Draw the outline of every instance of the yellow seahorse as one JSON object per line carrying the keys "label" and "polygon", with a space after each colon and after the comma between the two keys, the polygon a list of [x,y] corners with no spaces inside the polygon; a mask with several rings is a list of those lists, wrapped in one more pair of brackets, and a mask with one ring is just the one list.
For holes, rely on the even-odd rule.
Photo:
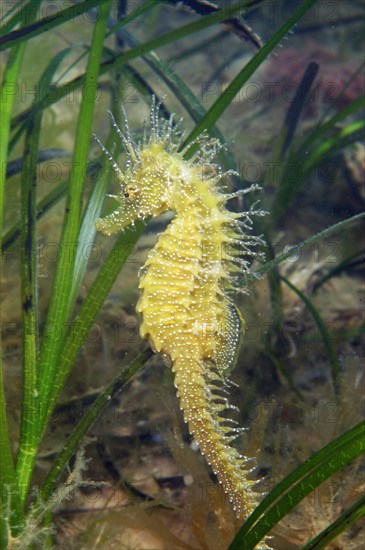
{"label": "yellow seahorse", "polygon": [[[221,393],[227,385],[227,375],[235,361],[244,324],[233,303],[229,293],[233,288],[234,274],[248,271],[253,246],[263,241],[249,234],[252,225],[251,216],[265,214],[260,210],[251,210],[242,214],[232,213],[224,204],[238,193],[224,194],[217,187],[224,174],[212,160],[221,146],[218,141],[203,135],[197,141],[200,149],[192,160],[184,160],[185,149],[179,150],[182,138],[171,116],[169,120],[161,120],[158,107],[153,100],[151,111],[149,137],[145,129],[143,140],[137,144],[131,138],[126,115],[123,108],[125,133],[120,130],[112,116],[112,122],[126,149],[128,160],[124,174],[109,152],[98,142],[111,161],[121,184],[121,192],[116,198],[120,205],[111,215],[96,221],[96,228],[108,236],[138,220],[145,220],[171,210],[175,216],[150,253],[141,273],[139,286],[141,293],[136,309],[142,314],[141,337],[148,338],[154,350],[170,358],[181,408],[191,433],[231,501],[238,517],[246,518],[257,504],[257,495],[252,488],[254,481],[248,479],[249,465],[253,462],[242,455],[230,444],[241,430],[224,417],[223,413],[232,407]],[[241,194],[259,188],[253,185]]]}

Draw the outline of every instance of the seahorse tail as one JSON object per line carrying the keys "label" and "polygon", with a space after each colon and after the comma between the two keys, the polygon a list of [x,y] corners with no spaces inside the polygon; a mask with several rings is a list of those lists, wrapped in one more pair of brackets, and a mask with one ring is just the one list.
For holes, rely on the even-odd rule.
{"label": "seahorse tail", "polygon": [[185,422],[189,424],[189,430],[198,444],[202,453],[218,478],[230,500],[238,517],[246,518],[253,510],[258,502],[257,494],[253,490],[254,481],[247,478],[250,460],[240,455],[238,451],[229,444],[237,435],[237,429],[234,422],[220,415],[230,407],[226,399],[217,394],[217,386],[221,380],[219,374],[212,370],[212,366],[209,362],[196,360],[190,356],[190,358],[183,358],[175,360],[172,367],[175,377],[175,384]]}

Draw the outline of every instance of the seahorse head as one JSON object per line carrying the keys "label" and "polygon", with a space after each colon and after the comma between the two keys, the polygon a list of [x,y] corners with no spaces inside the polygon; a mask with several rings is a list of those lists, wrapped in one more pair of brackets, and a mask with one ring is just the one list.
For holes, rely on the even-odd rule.
{"label": "seahorse head", "polygon": [[118,169],[117,176],[121,186],[119,194],[114,197],[120,205],[112,214],[96,221],[96,228],[105,234],[110,235],[124,228],[135,221],[157,216],[166,211],[172,209],[172,200],[173,186],[176,179],[173,174],[178,172],[181,161],[177,153],[167,153],[166,144],[162,141],[152,140],[142,149],[133,150],[130,164],[123,173]]}
{"label": "seahorse head", "polygon": [[[167,120],[159,116],[160,103],[156,103],[153,96],[150,114],[150,127],[148,132],[145,123],[143,139],[136,143],[130,134],[127,117],[123,106],[124,130],[120,129],[111,112],[112,125],[123,144],[127,155],[127,163],[123,172],[111,154],[94,135],[96,141],[110,160],[121,186],[119,194],[113,198],[121,205],[111,214],[95,222],[96,229],[107,235],[113,234],[138,220],[145,220],[169,210],[184,212],[195,198],[190,183],[193,189],[200,180],[204,188],[211,183],[217,183],[223,176],[212,161],[221,147],[218,141],[203,133],[194,141],[184,148],[183,143],[184,134],[179,130],[180,121],[175,122],[173,113]],[[183,156],[194,143],[199,144],[198,151],[187,163]]]}

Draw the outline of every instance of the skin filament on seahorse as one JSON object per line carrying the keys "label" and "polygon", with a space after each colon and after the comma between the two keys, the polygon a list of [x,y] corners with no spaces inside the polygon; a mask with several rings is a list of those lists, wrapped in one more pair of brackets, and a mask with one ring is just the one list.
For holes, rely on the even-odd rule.
{"label": "skin filament on seahorse", "polygon": [[264,215],[263,211],[252,208],[249,212],[236,214],[228,210],[225,205],[230,198],[258,189],[256,185],[237,193],[224,194],[218,186],[225,175],[213,161],[221,146],[218,141],[203,135],[196,141],[200,148],[191,161],[183,159],[187,149],[178,150],[183,138],[171,118],[163,121],[159,115],[159,106],[152,102],[149,137],[145,129],[143,140],[137,144],[132,140],[124,110],[124,133],[118,128],[112,116],[113,125],[126,149],[128,161],[123,173],[109,152],[98,142],[111,161],[121,185],[121,192],[115,198],[120,205],[112,214],[96,221],[96,228],[108,236],[139,220],[146,220],[168,211],[174,212],[174,217],[149,254],[140,276],[139,288],[141,292],[137,307],[142,317],[140,329],[141,336],[148,339],[154,350],[170,358],[181,409],[190,431],[228,496],[238,517],[246,518],[258,504],[258,494],[252,489],[255,482],[247,478],[253,461],[241,455],[231,443],[242,430],[223,413],[235,407],[229,405],[226,397],[228,382],[227,376],[234,365],[244,324],[230,296],[234,286],[235,275],[247,273],[253,255],[252,247],[263,242],[250,234],[252,215]]}

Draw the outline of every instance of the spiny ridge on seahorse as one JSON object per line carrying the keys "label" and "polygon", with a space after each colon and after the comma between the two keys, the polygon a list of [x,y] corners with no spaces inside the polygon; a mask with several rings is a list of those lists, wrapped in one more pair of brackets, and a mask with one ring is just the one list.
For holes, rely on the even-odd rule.
{"label": "spiny ridge on seahorse", "polygon": [[132,140],[124,110],[124,134],[112,118],[113,124],[125,147],[128,159],[126,169],[122,172],[110,153],[98,142],[111,161],[121,184],[121,193],[115,197],[120,206],[111,215],[96,221],[97,229],[108,235],[122,229],[137,220],[144,220],[167,211],[173,211],[175,216],[150,253],[142,270],[139,287],[142,292],[136,309],[142,314],[141,336],[149,339],[153,349],[170,357],[181,408],[189,429],[222,485],[239,517],[247,517],[257,504],[257,494],[253,489],[254,482],[248,478],[249,468],[252,461],[240,455],[231,443],[241,430],[223,414],[232,408],[224,395],[228,374],[235,362],[244,325],[230,296],[230,291],[234,289],[234,275],[249,272],[250,259],[255,255],[251,247],[261,243],[261,239],[249,234],[252,225],[251,216],[265,213],[252,207],[248,212],[237,214],[228,210],[224,204],[231,198],[258,189],[256,185],[237,193],[223,194],[217,186],[226,174],[212,160],[221,146],[218,141],[203,135],[195,141],[200,147],[191,161],[183,159],[187,148],[181,150],[182,137],[171,117],[167,121],[159,118],[159,106],[152,101],[149,137],[145,129],[143,140],[137,144]]}

